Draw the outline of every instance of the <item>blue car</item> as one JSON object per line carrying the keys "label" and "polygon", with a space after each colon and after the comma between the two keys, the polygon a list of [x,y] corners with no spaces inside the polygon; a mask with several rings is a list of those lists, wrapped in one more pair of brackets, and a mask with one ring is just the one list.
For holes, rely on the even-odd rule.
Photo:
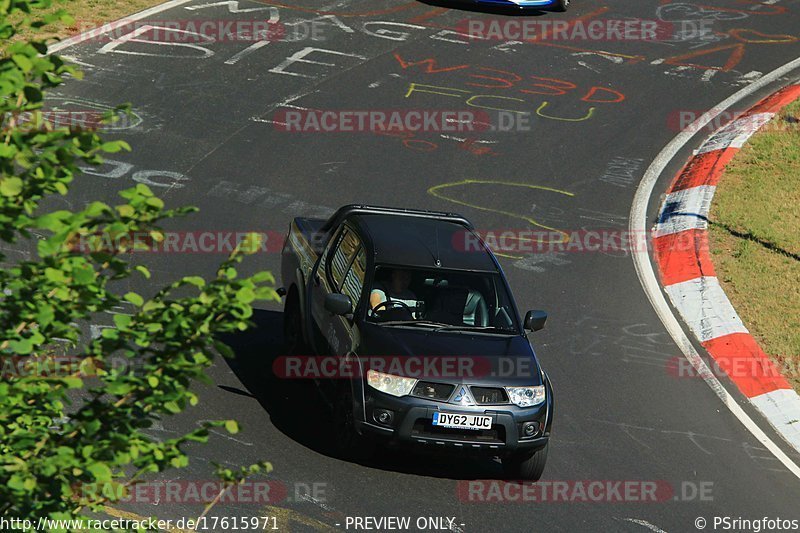
{"label": "blue car", "polygon": [[512,7],[516,6],[520,8],[537,8],[546,9],[559,12],[566,12],[571,0],[474,0],[477,4],[486,5],[491,5],[499,7]]}

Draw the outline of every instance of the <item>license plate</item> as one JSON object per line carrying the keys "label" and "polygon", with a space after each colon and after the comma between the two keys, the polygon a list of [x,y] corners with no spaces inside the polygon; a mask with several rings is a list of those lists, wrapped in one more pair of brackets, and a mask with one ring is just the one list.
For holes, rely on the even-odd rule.
{"label": "license plate", "polygon": [[487,415],[475,415],[434,412],[432,422],[434,426],[458,429],[479,430],[491,429],[492,423],[492,417]]}

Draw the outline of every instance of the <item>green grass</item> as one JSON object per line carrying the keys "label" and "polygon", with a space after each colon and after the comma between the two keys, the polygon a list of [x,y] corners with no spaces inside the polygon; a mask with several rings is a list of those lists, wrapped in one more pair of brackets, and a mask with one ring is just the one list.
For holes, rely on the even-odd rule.
{"label": "green grass", "polygon": [[727,169],[717,188],[712,207],[710,232],[712,256],[720,282],[744,323],[767,353],[784,368],[796,390],[800,391],[800,284],[800,125],[792,120],[800,118],[800,100],[789,106],[762,131],[751,138]]}
{"label": "green grass", "polygon": [[[74,18],[74,23],[69,25],[61,23],[55,23],[44,28],[40,34],[40,38],[56,38],[63,39],[77,34],[85,30],[119,19],[157,4],[162,3],[163,0],[54,0],[52,7],[46,10],[40,10],[40,13],[51,13],[63,8]],[[15,36],[11,41],[30,39],[34,33],[27,29]],[[1,50],[4,45],[9,43],[4,43],[0,46]]]}

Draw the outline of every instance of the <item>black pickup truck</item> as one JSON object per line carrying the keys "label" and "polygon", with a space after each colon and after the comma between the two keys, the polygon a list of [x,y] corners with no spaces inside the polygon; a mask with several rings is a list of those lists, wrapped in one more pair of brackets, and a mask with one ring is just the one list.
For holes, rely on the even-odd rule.
{"label": "black pickup truck", "polygon": [[313,360],[315,368],[334,368],[338,371],[315,377],[332,406],[338,447],[351,456],[368,452],[382,439],[397,445],[500,457],[508,479],[540,479],[545,465],[553,416],[553,390],[548,376],[541,367],[525,334],[543,328],[547,315],[542,311],[531,311],[521,320],[500,264],[466,219],[458,214],[355,205],[342,206],[329,220],[297,218],[292,222],[282,252],[282,291],[285,297],[284,334],[287,352],[297,366]]}

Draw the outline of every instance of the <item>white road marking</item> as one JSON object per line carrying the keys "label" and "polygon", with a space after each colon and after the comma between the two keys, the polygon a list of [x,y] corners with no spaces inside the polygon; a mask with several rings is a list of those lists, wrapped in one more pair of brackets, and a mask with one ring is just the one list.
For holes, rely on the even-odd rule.
{"label": "white road marking", "polygon": [[604,59],[616,64],[620,64],[624,63],[625,59],[619,56],[611,54],[592,51],[585,52],[579,52],[570,54],[575,57],[588,56],[597,56]]}
{"label": "white road marking", "polygon": [[[119,21],[115,21],[103,25],[98,28],[94,28],[73,37],[58,42],[48,47],[47,54],[55,53],[111,30],[119,26]],[[125,17],[120,20],[131,21],[140,20],[163,11],[188,3],[193,0],[171,0],[164,3],[131,15]]]}
{"label": "white road marking", "polygon": [[[631,254],[638,277],[646,295],[663,324],[685,356],[723,403],[740,421],[753,436],[780,460],[787,469],[800,479],[800,467],[785,454],[781,449],[753,420],[742,408],[713,374],[695,349],[670,308],[662,292],[646,250],[634,250]],[[700,131],[725,110],[773,83],[788,75],[794,70],[800,68],[800,57],[767,74],[729,97],[699,118],[691,127],[677,135],[658,155],[645,173],[633,199],[629,221],[629,229],[636,234],[644,235],[648,225],[647,209],[657,181],[669,164],[684,146],[689,143],[697,131]]]}
{"label": "white road marking", "polygon": [[[466,138],[464,138],[453,136],[442,134],[440,134],[440,137],[447,140],[453,140],[459,142],[466,142],[469,140]],[[497,144],[499,141],[481,140],[474,140],[473,142],[476,144]]]}
{"label": "white road marking", "polygon": [[625,518],[624,520],[644,527],[656,533],[667,533],[667,532],[647,521],[642,519],[629,518]]}
{"label": "white road marking", "polygon": [[701,81],[706,82],[710,82],[713,77],[718,73],[718,70],[713,69],[709,69],[705,71],[701,78]]}
{"label": "white road marking", "polygon": [[255,122],[266,123],[284,126],[284,127],[288,127],[288,124],[284,122],[268,119],[257,117],[251,117],[250,120]]}
{"label": "white road marking", "polygon": [[592,71],[596,73],[601,73],[601,71],[599,70],[589,66],[586,62],[582,61],[578,61],[578,65],[579,65]]}
{"label": "white road marking", "polygon": [[272,7],[266,7],[244,8],[239,7],[239,1],[235,0],[225,0],[227,1],[222,1],[198,5],[188,6],[183,9],[190,10],[197,10],[211,7],[226,6],[230,13],[247,13],[267,10],[276,9]]}
{"label": "white road marking", "polygon": [[243,58],[261,48],[270,44],[271,40],[261,40],[254,43],[241,51],[237,53],[229,59],[224,62],[225,64],[230,65],[234,65]]}
{"label": "white road marking", "polygon": [[82,61],[73,56],[65,55],[60,56],[72,63],[86,67],[94,69],[99,68],[94,65]]}

